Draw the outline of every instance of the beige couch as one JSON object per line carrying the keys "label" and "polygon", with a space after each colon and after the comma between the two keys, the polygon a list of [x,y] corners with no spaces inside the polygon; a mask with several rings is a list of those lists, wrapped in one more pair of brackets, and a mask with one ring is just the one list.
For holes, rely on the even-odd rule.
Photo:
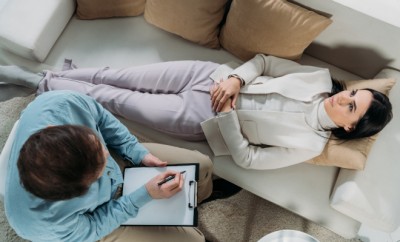
{"label": "beige couch", "polygon": [[[400,30],[389,25],[329,1],[307,0],[298,1],[303,5],[313,8],[328,18],[314,15],[318,26],[305,26],[281,25],[277,32],[270,31],[279,21],[275,18],[262,20],[273,25],[267,28],[255,29],[256,34],[246,35],[251,29],[241,25],[239,29],[232,28],[219,36],[206,28],[199,36],[195,34],[201,30],[192,25],[204,21],[202,27],[209,26],[211,17],[201,18],[202,12],[164,6],[161,10],[170,16],[160,16],[156,4],[145,9],[155,8],[143,16],[143,9],[123,14],[137,16],[117,18],[96,19],[99,15],[117,16],[120,10],[90,13],[82,7],[78,13],[81,18],[96,18],[92,20],[82,20],[75,14],[76,2],[63,0],[38,0],[34,2],[19,0],[0,0],[0,65],[21,65],[33,71],[60,68],[64,58],[71,58],[79,67],[97,67],[102,66],[121,67],[165,61],[190,59],[213,61],[219,63],[244,60],[253,54],[264,50],[262,43],[268,42],[270,47],[264,53],[297,59],[309,43],[314,40],[299,61],[304,64],[328,67],[334,76],[343,80],[359,80],[380,77],[393,77],[400,80],[400,73],[391,68],[400,69],[399,47],[388,45],[400,35]],[[138,124],[119,117],[136,135],[158,142],[198,150],[210,155],[215,165],[214,173],[257,195],[323,226],[347,238],[355,238],[362,222],[376,229],[391,232],[400,226],[400,193],[395,189],[400,182],[398,158],[400,154],[399,147],[400,128],[397,114],[400,110],[399,85],[395,85],[389,94],[394,107],[394,119],[375,140],[366,142],[372,146],[365,164],[362,156],[355,167],[360,171],[332,166],[338,164],[339,158],[321,159],[313,163],[323,163],[327,166],[305,163],[277,170],[260,171],[243,169],[235,164],[229,156],[214,157],[206,142],[189,142],[172,138]],[[22,95],[32,91],[0,83],[0,87],[13,91],[13,95]],[[227,8],[226,0],[204,1],[220,11]],[[179,11],[188,12],[196,21],[181,21]],[[238,5],[240,10],[236,12],[242,23],[252,19],[241,17],[247,6]],[[226,25],[238,27],[234,20],[229,21],[229,10]],[[255,6],[250,17],[262,18],[266,14],[254,15]],[[338,165],[352,164],[353,158],[346,160]],[[6,152],[2,152],[2,163],[7,161]],[[0,194],[4,194],[4,181],[1,181]],[[375,31],[365,31],[364,22]],[[214,22],[222,20],[222,16],[213,16]],[[223,49],[213,49],[208,47],[216,47],[223,42]],[[140,7],[155,1],[141,1]],[[211,35],[204,39],[204,31],[210,31]],[[360,150],[369,152],[363,143]],[[385,33],[388,38],[376,40]],[[337,151],[330,157],[337,157]],[[258,39],[265,40],[259,45]],[[294,31],[296,41],[292,40]],[[78,0],[78,4],[86,1]],[[192,3],[188,6],[197,7]],[[279,39],[279,34],[285,35]]]}

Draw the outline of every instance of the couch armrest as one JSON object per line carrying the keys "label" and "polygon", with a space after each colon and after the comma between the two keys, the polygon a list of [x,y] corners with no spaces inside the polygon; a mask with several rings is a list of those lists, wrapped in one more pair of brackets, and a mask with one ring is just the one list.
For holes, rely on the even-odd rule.
{"label": "couch armrest", "polygon": [[75,9],[75,0],[37,0],[33,1],[17,0],[8,0],[0,12],[0,45],[9,51],[26,58],[38,61],[43,62],[46,57],[74,13]]}
{"label": "couch armrest", "polygon": [[[365,170],[361,171],[356,171],[344,169],[340,170],[331,198],[331,206],[335,209],[371,227],[388,232],[392,232],[400,226],[400,190],[397,188],[400,183],[400,175],[399,177],[400,164],[399,160],[400,154],[400,94],[400,84],[396,83],[389,95],[393,108],[394,119],[382,130],[372,148],[367,160]],[[400,72],[392,69],[383,69],[375,78],[384,78],[393,77],[398,82],[400,81]]]}

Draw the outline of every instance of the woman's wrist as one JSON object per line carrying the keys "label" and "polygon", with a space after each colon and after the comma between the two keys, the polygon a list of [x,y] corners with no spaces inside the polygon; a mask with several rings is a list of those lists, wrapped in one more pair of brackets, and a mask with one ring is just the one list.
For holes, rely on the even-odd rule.
{"label": "woman's wrist", "polygon": [[228,111],[222,111],[217,113],[217,117],[223,117],[233,112],[234,110],[235,109],[231,109]]}
{"label": "woman's wrist", "polygon": [[232,109],[233,111],[232,104],[232,99],[229,98],[225,103],[221,110],[219,111],[223,113],[230,112]]}
{"label": "woman's wrist", "polygon": [[239,76],[236,74],[232,74],[228,76],[228,80],[230,78],[234,78],[238,80],[240,84],[240,87],[243,87],[245,85],[245,81]]}

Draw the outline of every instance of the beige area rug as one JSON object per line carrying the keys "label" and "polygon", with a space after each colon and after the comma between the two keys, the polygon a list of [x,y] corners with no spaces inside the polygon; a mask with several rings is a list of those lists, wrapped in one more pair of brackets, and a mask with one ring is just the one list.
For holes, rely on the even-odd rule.
{"label": "beige area rug", "polygon": [[[199,228],[205,235],[208,240],[214,242],[240,242],[257,241],[265,235],[274,231],[285,229],[290,229],[303,231],[317,238],[322,242],[357,242],[362,241],[357,239],[347,240],[326,229],[304,219],[282,208],[252,194],[243,190],[231,197],[226,199],[215,200],[199,206]],[[35,96],[31,96],[14,98],[4,102],[0,102],[0,149],[2,149],[9,133],[14,123],[18,118],[20,113]],[[26,241],[17,236],[8,223],[4,213],[3,203],[0,201],[0,242],[17,242]],[[138,138],[143,141],[143,136]]]}

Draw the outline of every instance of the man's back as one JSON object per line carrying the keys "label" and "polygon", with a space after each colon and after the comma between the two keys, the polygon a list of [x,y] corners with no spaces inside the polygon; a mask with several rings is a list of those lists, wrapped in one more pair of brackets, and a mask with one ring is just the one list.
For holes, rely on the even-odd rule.
{"label": "man's back", "polygon": [[[139,162],[146,151],[137,141],[109,112],[104,109],[90,97],[70,91],[53,91],[38,96],[22,113],[14,142],[11,151],[6,182],[5,205],[5,211],[10,224],[21,237],[34,241],[48,241],[71,240],[94,241],[109,233],[128,217],[137,212],[137,208],[132,206],[131,197],[122,199],[117,206],[108,202],[123,180],[121,172],[117,164],[112,157],[108,155],[105,171],[102,176],[90,185],[88,192],[81,196],[70,199],[57,201],[50,201],[42,199],[26,191],[21,184],[17,163],[22,146],[32,134],[47,127],[68,124],[86,126],[94,131],[103,144],[109,143],[122,147],[121,150],[128,150],[127,147],[131,148],[132,154],[129,158]],[[132,210],[123,214],[109,214],[116,206],[126,207],[128,203]],[[148,194],[144,193],[142,188],[141,193],[148,199]],[[104,209],[96,209],[102,205]],[[36,152],[46,152],[44,149]],[[119,140],[126,143],[119,144]],[[57,162],[56,160],[45,162]]]}

